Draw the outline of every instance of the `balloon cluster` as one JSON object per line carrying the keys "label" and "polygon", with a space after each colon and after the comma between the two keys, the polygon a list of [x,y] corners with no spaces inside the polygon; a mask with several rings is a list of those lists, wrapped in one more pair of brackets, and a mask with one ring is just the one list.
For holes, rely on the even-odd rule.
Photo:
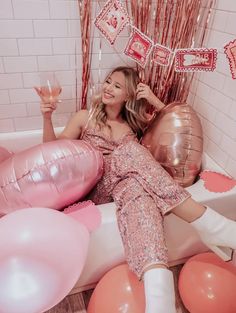
{"label": "balloon cluster", "polygon": [[[77,282],[86,261],[89,239],[89,232],[100,225],[101,219],[100,212],[95,210],[95,205],[89,201],[70,207],[63,213],[57,210],[83,196],[91,189],[101,176],[103,168],[102,155],[85,142],[79,141],[62,140],[36,146],[20,153],[14,155],[3,149],[5,153],[0,166],[0,213],[5,214],[0,220],[0,313],[41,313],[51,308],[64,298]],[[212,253],[206,253],[190,258],[185,264],[180,274],[179,283],[179,291],[184,304],[191,313],[231,313],[236,312],[235,296],[236,292],[236,269],[233,264],[225,263]],[[143,283],[139,281],[135,275],[130,272],[125,263],[110,270],[100,281],[96,287],[89,303],[88,313],[114,313],[120,311],[128,313],[140,313],[145,311],[145,305]],[[159,126],[164,128],[165,132],[160,132],[160,147],[167,143],[165,134],[167,129],[163,126]],[[176,114],[176,107],[173,105],[166,108],[166,113]],[[55,209],[43,208],[42,203]],[[175,132],[166,136],[171,140]],[[194,136],[186,131],[184,136]],[[150,140],[153,145],[155,149],[155,141]],[[92,216],[97,218],[92,222]],[[181,128],[186,129],[182,124]]]}
{"label": "balloon cluster", "polygon": [[1,147],[0,172],[0,215],[4,215],[0,220],[0,313],[39,313],[44,312],[54,306],[66,296],[74,286],[80,275],[86,261],[89,239],[89,232],[100,225],[100,215],[94,204],[88,201],[66,210],[66,214],[56,211],[86,195],[93,187],[101,177],[103,170],[103,155],[86,142],[77,140],[59,140],[35,146],[19,153],[13,154]]}
{"label": "balloon cluster", "polygon": [[[204,253],[191,257],[185,264],[180,272],[179,281],[179,293],[184,304],[190,313],[232,313],[236,312],[236,304],[235,300],[236,288],[236,267],[231,263],[227,263],[223,261],[217,256],[212,253]],[[135,313],[143,313],[145,310],[144,287],[142,282],[138,281],[137,277],[129,270],[127,264],[122,264],[108,271],[98,283],[91,297],[88,308],[88,313],[114,313],[118,312]]]}

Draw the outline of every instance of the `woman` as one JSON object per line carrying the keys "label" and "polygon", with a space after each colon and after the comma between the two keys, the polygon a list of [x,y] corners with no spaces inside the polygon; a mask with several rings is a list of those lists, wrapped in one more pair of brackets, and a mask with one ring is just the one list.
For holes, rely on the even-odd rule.
{"label": "woman", "polygon": [[[133,68],[125,67],[118,67],[108,75],[103,85],[101,96],[94,104],[91,115],[87,110],[82,110],[75,114],[58,138],[76,139],[80,138],[87,141],[103,152],[105,168],[104,176],[94,189],[89,198],[98,204],[114,200],[117,207],[117,216],[118,224],[125,250],[127,261],[130,268],[139,278],[144,280],[146,303],[146,313],[176,313],[173,277],[171,272],[168,268],[167,249],[165,243],[163,228],[163,217],[170,212],[190,223],[198,232],[203,242],[211,249],[223,258],[227,258],[220,246],[236,249],[236,223],[197,203],[193,200],[188,192],[177,184],[152,156],[149,151],[138,142],[148,122],[145,112],[145,99],[158,110],[164,107],[163,103],[155,96],[147,85],[139,82],[137,73]],[[43,142],[57,139],[54,132],[51,117],[52,113],[55,109],[55,104],[42,102],[41,106],[44,122]],[[39,88],[37,93],[41,96]]]}

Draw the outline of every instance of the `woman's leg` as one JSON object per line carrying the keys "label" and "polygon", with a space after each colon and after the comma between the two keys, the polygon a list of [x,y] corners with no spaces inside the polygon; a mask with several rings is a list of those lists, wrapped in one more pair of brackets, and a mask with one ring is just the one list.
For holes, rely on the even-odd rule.
{"label": "woman's leg", "polygon": [[198,203],[191,198],[188,198],[187,200],[175,207],[171,212],[188,222],[195,228],[204,244],[210,248],[213,251],[220,257],[224,260],[228,261],[232,259],[232,249],[236,249],[236,222],[226,218],[220,214],[213,210]]}
{"label": "woman's leg", "polygon": [[178,205],[173,209],[172,208],[172,213],[173,213],[182,219],[189,223],[190,223],[202,216],[206,210],[206,208],[202,205],[195,201],[191,198],[188,198],[180,204]]}
{"label": "woman's leg", "polygon": [[172,272],[164,265],[160,264],[154,264],[156,265],[147,266],[144,270],[143,276],[145,291],[145,296],[146,304],[145,313],[176,313],[174,281]]}
{"label": "woman's leg", "polygon": [[165,242],[163,224],[163,217],[154,200],[143,188],[139,181],[132,177],[127,177],[118,183],[113,192],[113,197],[117,206],[117,218],[118,224],[125,250],[126,259],[130,269],[137,275],[139,279],[143,278],[144,282],[146,305],[145,313],[176,313],[175,304],[174,284],[172,272],[167,269],[168,259],[167,250]]}

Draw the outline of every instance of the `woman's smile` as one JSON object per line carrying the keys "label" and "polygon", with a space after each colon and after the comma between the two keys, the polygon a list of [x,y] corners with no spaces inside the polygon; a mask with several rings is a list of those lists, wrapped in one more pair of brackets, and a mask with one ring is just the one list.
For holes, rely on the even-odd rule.
{"label": "woman's smile", "polygon": [[104,91],[103,95],[105,99],[110,99],[114,97],[112,94],[106,91]]}

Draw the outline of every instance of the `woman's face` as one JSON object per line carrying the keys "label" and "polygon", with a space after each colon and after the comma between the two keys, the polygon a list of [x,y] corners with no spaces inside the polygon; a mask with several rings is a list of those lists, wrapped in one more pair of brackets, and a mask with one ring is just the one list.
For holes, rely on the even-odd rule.
{"label": "woman's face", "polygon": [[108,76],[108,77],[104,83],[102,89],[102,102],[106,105],[112,106],[116,106],[117,108],[121,109],[128,98],[125,75],[121,72],[115,72]]}

